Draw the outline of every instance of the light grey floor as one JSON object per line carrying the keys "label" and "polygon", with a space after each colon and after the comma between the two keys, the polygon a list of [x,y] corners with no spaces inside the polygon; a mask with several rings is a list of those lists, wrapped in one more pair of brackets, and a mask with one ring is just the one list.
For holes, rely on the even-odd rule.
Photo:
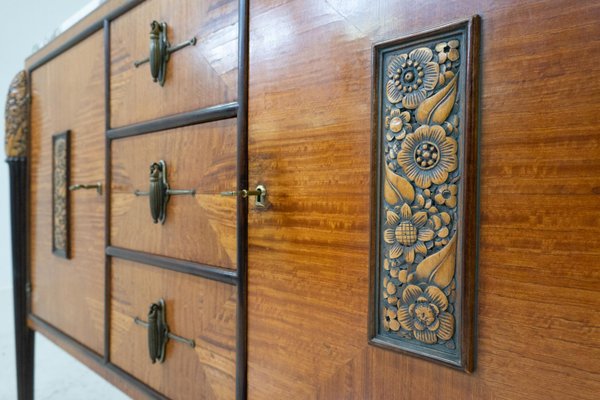
{"label": "light grey floor", "polygon": [[[129,398],[69,355],[39,334],[36,334],[35,375],[35,400],[125,400]],[[16,399],[16,386],[14,340],[14,329],[12,309],[12,290],[0,288],[0,400],[11,400]]]}

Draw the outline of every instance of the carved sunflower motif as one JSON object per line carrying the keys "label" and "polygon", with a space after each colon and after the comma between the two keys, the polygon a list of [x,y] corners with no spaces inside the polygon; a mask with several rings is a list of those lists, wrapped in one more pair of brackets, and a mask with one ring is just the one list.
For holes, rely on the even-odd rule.
{"label": "carved sunflower motif", "polygon": [[436,234],[428,225],[428,216],[426,212],[420,211],[413,214],[411,208],[408,204],[404,204],[400,210],[400,215],[392,211],[388,211],[386,224],[391,227],[384,231],[384,241],[392,246],[389,252],[390,259],[396,259],[402,255],[407,263],[413,263],[415,259],[415,252],[426,256],[427,250],[425,242],[432,240]]}
{"label": "carved sunflower motif", "polygon": [[401,151],[398,153],[397,160],[400,165],[409,179],[415,182],[416,185],[422,188],[426,188],[430,187],[432,183],[437,184],[441,184],[445,182],[449,173],[457,169],[458,165],[456,153],[457,151],[457,143],[455,139],[446,136],[444,129],[438,125],[422,125],[414,133],[407,135],[402,145]]}
{"label": "carved sunflower motif", "polygon": [[416,109],[419,104],[427,98],[427,91],[433,90],[438,82],[439,70],[439,64],[432,62],[433,57],[433,53],[431,49],[423,47],[414,50],[408,54],[403,54],[392,57],[388,65],[387,72],[389,79],[386,85],[386,94],[389,101],[394,104],[401,102],[404,107],[408,109]]}
{"label": "carved sunflower motif", "polygon": [[415,285],[408,285],[403,291],[397,314],[397,318],[403,328],[412,332],[414,337],[418,340],[424,343],[431,344],[437,343],[438,339],[446,340],[450,340],[454,333],[455,320],[453,315],[447,311],[449,303],[447,298],[441,289],[435,286],[429,286],[424,290]]}

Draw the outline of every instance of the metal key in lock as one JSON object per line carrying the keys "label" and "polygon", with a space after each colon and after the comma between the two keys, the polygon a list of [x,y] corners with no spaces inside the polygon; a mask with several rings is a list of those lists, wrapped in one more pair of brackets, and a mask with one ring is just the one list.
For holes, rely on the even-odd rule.
{"label": "metal key in lock", "polygon": [[228,196],[235,197],[239,196],[243,198],[248,198],[251,196],[255,196],[256,198],[255,202],[255,206],[261,208],[265,208],[268,206],[267,197],[267,188],[261,184],[256,186],[255,190],[250,190],[244,189],[237,191],[230,191],[220,192],[221,196]]}

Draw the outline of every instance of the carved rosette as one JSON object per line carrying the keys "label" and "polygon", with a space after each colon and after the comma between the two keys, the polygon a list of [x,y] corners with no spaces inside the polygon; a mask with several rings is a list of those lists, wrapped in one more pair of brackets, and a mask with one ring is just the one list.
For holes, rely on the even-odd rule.
{"label": "carved rosette", "polygon": [[27,75],[25,71],[20,71],[13,79],[10,85],[8,92],[5,110],[5,150],[7,158],[12,158],[25,157],[27,152],[27,137],[29,130],[29,101],[27,79]]}
{"label": "carved rosette", "polygon": [[429,41],[422,39],[387,45],[379,50],[380,75],[377,89],[379,97],[379,163],[380,176],[378,190],[378,262],[376,299],[378,310],[375,335],[387,344],[400,349],[460,365],[460,338],[456,337],[460,329],[460,295],[463,282],[457,279],[457,257],[462,186],[461,165],[463,154],[464,83],[466,74],[465,32],[459,30],[440,35],[434,32]]}

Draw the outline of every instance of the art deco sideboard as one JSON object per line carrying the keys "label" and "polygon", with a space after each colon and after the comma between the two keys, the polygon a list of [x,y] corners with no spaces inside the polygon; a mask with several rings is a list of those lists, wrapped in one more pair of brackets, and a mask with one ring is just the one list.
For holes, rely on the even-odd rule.
{"label": "art deco sideboard", "polygon": [[600,392],[600,245],[600,138],[598,134],[600,3],[593,1],[477,1],[109,0],[30,57],[9,88],[6,109],[6,151],[10,168],[17,365],[19,400],[33,399],[34,331],[44,335],[133,398],[212,399],[318,398],[323,399],[594,399]]}

